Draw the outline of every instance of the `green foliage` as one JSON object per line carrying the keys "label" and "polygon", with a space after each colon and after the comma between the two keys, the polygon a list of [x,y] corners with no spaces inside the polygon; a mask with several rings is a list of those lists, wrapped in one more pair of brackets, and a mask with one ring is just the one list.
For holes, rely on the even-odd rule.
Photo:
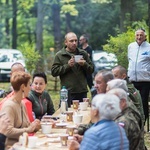
{"label": "green foliage", "polygon": [[20,49],[23,54],[25,58],[26,67],[29,72],[29,73],[33,73],[35,71],[37,62],[38,62],[41,57],[37,51],[35,51],[35,46],[34,48],[33,44],[31,44],[25,43],[21,45]]}
{"label": "green foliage", "polygon": [[20,9],[21,9],[25,12],[28,13],[28,12],[34,5],[35,1],[33,0],[25,0],[27,1],[22,0],[18,0],[19,4],[20,5],[18,5]]}
{"label": "green foliage", "polygon": [[139,28],[141,28],[141,27],[145,29],[149,29],[148,28],[145,22],[143,21],[141,22],[134,22],[132,25],[132,27],[128,27],[128,30],[126,32],[118,34],[118,35],[114,37],[112,36],[111,35],[108,41],[107,39],[107,44],[103,45],[103,49],[108,52],[110,53],[111,52],[115,54],[116,54],[118,60],[118,64],[123,66],[127,68],[128,64],[127,55],[127,48],[129,44],[135,40],[134,35],[135,35],[135,31]]}
{"label": "green foliage", "polygon": [[50,47],[54,47],[54,39],[53,35],[48,35],[48,33],[44,32],[43,43],[44,47],[44,51],[43,49],[44,53],[46,53],[50,51]]}
{"label": "green foliage", "polygon": [[[53,7],[59,11],[61,10],[60,21],[61,37],[65,37],[64,36],[68,30],[75,32],[79,36],[84,33],[87,33],[89,37],[89,43],[93,49],[101,49],[102,45],[106,44],[106,40],[110,37],[107,35],[116,36],[117,32],[115,31],[117,26],[120,32],[120,21],[120,1],[116,0],[43,0],[44,6],[42,13],[44,13],[43,24],[43,50],[44,54],[49,51],[49,47],[55,47],[54,35],[56,35],[56,31],[53,27],[57,25],[52,23],[55,18],[53,18]],[[36,46],[36,34],[37,12],[38,0],[17,0],[17,50],[20,45],[24,44],[25,41],[29,43],[34,43]],[[11,48],[12,42],[12,36],[14,35],[12,32],[12,21],[13,17],[12,12],[13,8],[12,4],[13,0],[6,4],[7,0],[0,0],[0,20],[1,18],[0,25],[1,28],[0,33],[0,48]],[[148,0],[136,0],[133,8],[132,14],[127,14],[127,18],[124,21],[126,26],[130,24],[128,17],[133,16],[131,21],[136,21],[144,19],[144,20],[148,21]],[[8,18],[8,25],[7,27],[6,20]],[[127,4],[130,0],[126,0]],[[65,14],[70,14],[69,17]],[[8,31],[6,33],[6,26]]]}
{"label": "green foliage", "polygon": [[68,13],[72,16],[78,16],[78,12],[76,8],[76,5],[72,2],[76,2],[76,0],[62,0],[61,2],[62,6],[61,9],[61,13],[64,14]]}

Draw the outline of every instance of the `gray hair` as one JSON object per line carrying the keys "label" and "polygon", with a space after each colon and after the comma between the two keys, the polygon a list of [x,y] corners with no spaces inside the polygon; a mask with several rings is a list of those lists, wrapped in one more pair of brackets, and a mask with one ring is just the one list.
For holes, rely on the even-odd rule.
{"label": "gray hair", "polygon": [[111,80],[114,79],[114,76],[111,71],[107,70],[101,70],[94,76],[99,76],[97,75],[101,74],[105,82],[106,83]]}
{"label": "gray hair", "polygon": [[120,100],[125,99],[127,101],[128,101],[128,97],[127,94],[123,89],[119,88],[115,88],[107,92],[109,94],[113,94],[117,96],[118,96],[118,97]]}
{"label": "gray hair", "polygon": [[98,94],[93,98],[92,103],[92,110],[93,108],[98,109],[100,118],[100,120],[105,119],[109,120],[113,120],[121,111],[120,106],[120,101],[118,97],[116,95],[112,94]]}
{"label": "gray hair", "polygon": [[136,35],[138,31],[142,31],[146,37],[146,34],[147,36],[145,29],[141,28],[140,28],[135,31],[135,35]]}
{"label": "gray hair", "polygon": [[109,89],[110,90],[116,88],[120,88],[126,91],[127,93],[128,91],[128,89],[126,81],[122,79],[114,79],[112,80],[108,82],[107,81],[107,86]]}

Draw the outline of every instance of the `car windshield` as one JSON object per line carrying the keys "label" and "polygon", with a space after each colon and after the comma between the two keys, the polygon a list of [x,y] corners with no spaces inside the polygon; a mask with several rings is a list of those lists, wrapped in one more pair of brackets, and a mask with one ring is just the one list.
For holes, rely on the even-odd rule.
{"label": "car windshield", "polygon": [[14,62],[18,60],[21,60],[22,59],[22,55],[19,53],[12,53],[8,54],[4,53],[0,53],[0,62]]}

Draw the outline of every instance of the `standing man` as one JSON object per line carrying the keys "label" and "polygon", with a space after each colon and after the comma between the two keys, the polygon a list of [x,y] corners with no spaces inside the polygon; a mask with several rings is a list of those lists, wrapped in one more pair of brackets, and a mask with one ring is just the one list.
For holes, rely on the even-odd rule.
{"label": "standing man", "polygon": [[129,80],[134,84],[135,88],[139,90],[142,98],[143,105],[145,117],[145,121],[149,116],[148,105],[148,101],[150,89],[150,45],[146,40],[146,33],[144,29],[138,29],[135,33],[135,37],[136,41],[128,45],[128,62],[129,60],[128,72]]}
{"label": "standing man", "polygon": [[[94,70],[94,68],[93,64],[90,59],[87,53],[83,50],[77,48],[78,44],[78,40],[76,34],[72,32],[70,32],[66,34],[65,39],[65,47],[58,52],[57,52],[52,66],[51,73],[53,77],[60,76],[61,86],[66,86],[70,94],[70,98],[69,99],[68,104],[72,103],[72,100],[78,100],[83,101],[83,97],[87,97],[87,91],[88,93],[87,85],[86,74],[92,74]],[[76,55],[80,55],[84,56],[77,62],[75,62],[74,56]]]}
{"label": "standing man", "polygon": [[[89,46],[88,41],[88,36],[86,34],[82,34],[84,35],[81,35],[79,41],[81,48],[87,52],[89,56],[89,57],[91,60],[92,62],[92,48]],[[91,89],[93,85],[93,81],[92,74],[86,74],[87,82],[90,89]]]}

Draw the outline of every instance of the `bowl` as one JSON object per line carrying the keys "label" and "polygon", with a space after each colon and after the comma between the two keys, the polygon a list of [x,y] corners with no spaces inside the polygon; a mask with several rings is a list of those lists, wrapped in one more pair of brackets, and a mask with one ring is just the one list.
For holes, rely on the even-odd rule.
{"label": "bowl", "polygon": [[42,132],[43,134],[47,134],[51,133],[52,127],[52,123],[48,123],[42,122],[44,123],[41,123]]}

